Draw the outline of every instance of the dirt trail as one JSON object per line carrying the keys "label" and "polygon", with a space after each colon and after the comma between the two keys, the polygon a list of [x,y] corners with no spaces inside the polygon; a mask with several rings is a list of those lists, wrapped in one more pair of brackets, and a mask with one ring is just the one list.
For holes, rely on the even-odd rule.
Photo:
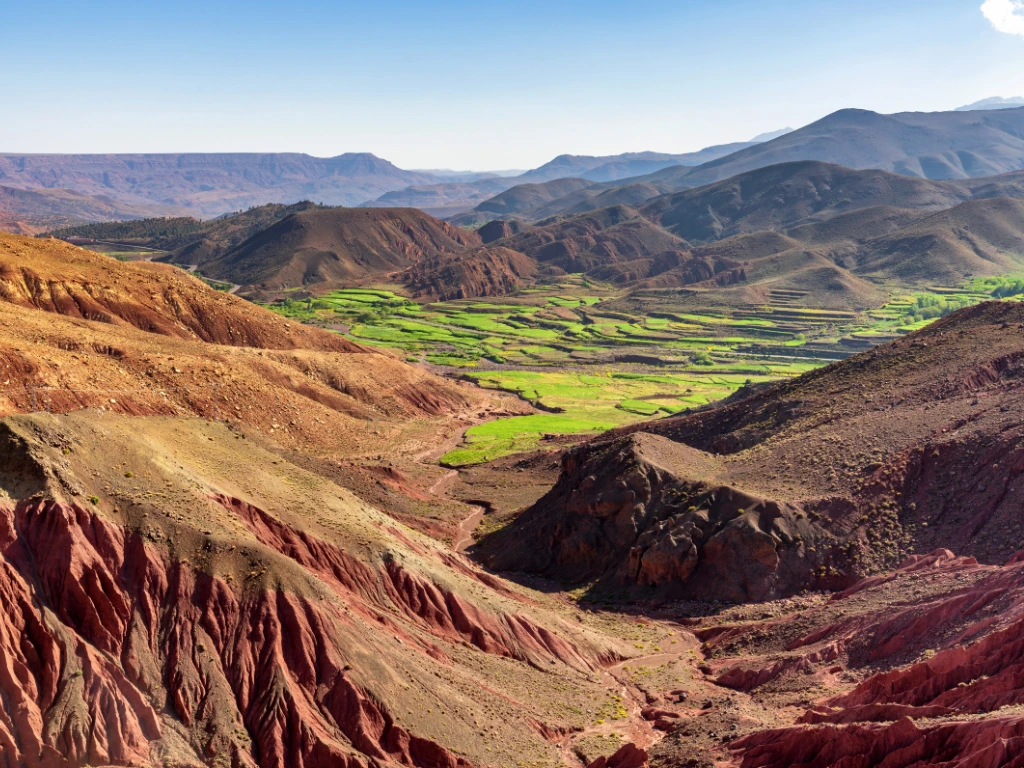
{"label": "dirt trail", "polygon": [[453,469],[448,472],[429,487],[428,492],[432,495],[440,495],[445,493],[452,484],[459,476],[458,471]]}
{"label": "dirt trail", "polygon": [[484,516],[485,511],[483,507],[475,505],[471,505],[472,512],[460,525],[453,543],[453,549],[457,552],[464,553],[473,542],[473,533],[482,520]]}

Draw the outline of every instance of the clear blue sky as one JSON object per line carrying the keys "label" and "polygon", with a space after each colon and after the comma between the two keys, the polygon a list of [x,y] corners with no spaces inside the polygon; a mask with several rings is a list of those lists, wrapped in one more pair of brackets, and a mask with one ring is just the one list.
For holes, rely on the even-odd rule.
{"label": "clear blue sky", "polygon": [[800,126],[842,107],[861,107],[883,112],[948,109],[986,97],[1024,95],[1024,19],[1020,0],[988,0],[990,15],[1001,18],[1002,33],[982,14],[982,0],[759,0],[556,0],[411,2],[407,0],[268,2],[72,0],[0,0],[1,152],[299,151],[321,156],[367,150],[407,168],[531,168],[560,153],[605,154],[639,150],[688,151],[791,125]]}

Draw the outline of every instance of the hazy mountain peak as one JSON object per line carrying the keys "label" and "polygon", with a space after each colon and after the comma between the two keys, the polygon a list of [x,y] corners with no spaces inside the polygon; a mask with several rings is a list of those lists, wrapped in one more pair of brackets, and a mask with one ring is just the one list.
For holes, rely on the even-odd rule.
{"label": "hazy mountain peak", "polygon": [[971,104],[959,107],[955,111],[996,110],[1024,107],[1024,97],[1013,97],[1009,98],[997,97],[991,97],[975,102]]}
{"label": "hazy mountain peak", "polygon": [[763,143],[781,137],[796,130],[791,127],[787,127],[782,129],[770,132],[763,133],[756,136],[750,140],[750,143]]}

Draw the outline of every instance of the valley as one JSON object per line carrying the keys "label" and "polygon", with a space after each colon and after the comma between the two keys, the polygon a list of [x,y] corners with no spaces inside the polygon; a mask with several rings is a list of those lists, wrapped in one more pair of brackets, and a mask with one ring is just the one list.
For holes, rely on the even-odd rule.
{"label": "valley", "polygon": [[993,298],[994,293],[1010,298],[1024,294],[1020,284],[1009,278],[980,278],[956,288],[947,287],[898,296],[879,307],[861,313],[805,309],[793,303],[801,297],[780,291],[770,297],[770,304],[733,309],[694,307],[690,296],[681,303],[674,292],[625,294],[611,286],[571,277],[554,285],[531,288],[507,296],[421,304],[383,288],[338,290],[302,300],[286,299],[266,306],[273,311],[300,322],[340,332],[356,342],[390,350],[439,373],[519,396],[538,411],[469,428],[463,445],[441,457],[442,465],[458,467],[546,447],[554,449],[615,427],[697,409],[767,382],[792,378],[875,345],[916,331],[949,312]]}
{"label": "valley", "polygon": [[1002,767],[1024,762],[1024,122],[1024,109],[998,98],[993,109],[887,115],[845,108],[803,127],[694,151],[564,155],[518,175],[404,170],[371,154],[236,153],[0,156],[0,227],[0,298],[0,768],[845,768]]}

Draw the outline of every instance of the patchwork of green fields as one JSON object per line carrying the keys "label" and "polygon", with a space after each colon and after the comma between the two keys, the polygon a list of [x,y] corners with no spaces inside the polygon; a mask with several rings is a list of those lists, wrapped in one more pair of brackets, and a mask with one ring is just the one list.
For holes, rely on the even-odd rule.
{"label": "patchwork of green fields", "polygon": [[360,343],[392,349],[410,361],[433,365],[492,389],[516,393],[543,413],[498,420],[471,428],[462,446],[441,459],[448,466],[468,465],[527,450],[559,436],[592,434],[641,420],[663,417],[716,401],[749,384],[795,376],[874,344],[917,329],[950,311],[994,297],[1024,295],[1024,280],[989,278],[956,288],[937,288],[893,298],[883,307],[863,313],[802,308],[795,292],[775,291],[768,305],[724,311],[664,311],[664,300],[647,314],[623,311],[614,291],[568,275],[561,284],[527,290],[512,296],[421,304],[384,289],[344,289],[314,298],[287,300],[270,306],[274,311],[297,320],[329,327]]}

